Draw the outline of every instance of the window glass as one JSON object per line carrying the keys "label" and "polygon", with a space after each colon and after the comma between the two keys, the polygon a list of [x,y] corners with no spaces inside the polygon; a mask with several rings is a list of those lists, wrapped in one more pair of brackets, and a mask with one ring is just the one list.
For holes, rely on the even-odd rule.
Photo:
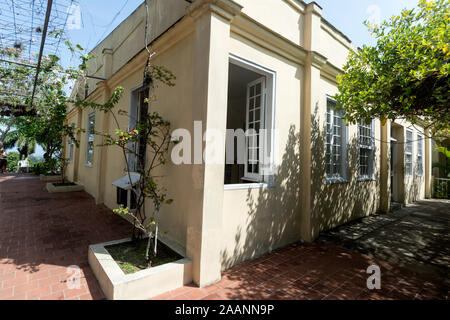
{"label": "window glass", "polygon": [[336,110],[336,101],[327,98],[326,133],[326,157],[325,162],[327,179],[345,179],[345,172],[346,164],[344,163],[346,160],[345,154],[346,148],[346,138],[345,125],[343,120],[341,111]]}

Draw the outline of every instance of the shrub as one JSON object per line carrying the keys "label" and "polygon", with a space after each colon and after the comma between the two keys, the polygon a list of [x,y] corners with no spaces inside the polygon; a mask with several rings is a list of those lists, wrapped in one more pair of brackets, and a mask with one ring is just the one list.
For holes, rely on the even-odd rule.
{"label": "shrub", "polygon": [[18,162],[20,159],[19,153],[15,152],[10,152],[12,153],[8,153],[7,157],[8,165],[7,170],[10,172],[17,172],[18,168]]}

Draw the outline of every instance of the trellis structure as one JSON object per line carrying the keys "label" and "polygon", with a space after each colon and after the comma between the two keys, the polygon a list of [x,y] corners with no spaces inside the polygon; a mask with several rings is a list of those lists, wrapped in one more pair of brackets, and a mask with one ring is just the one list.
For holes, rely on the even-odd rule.
{"label": "trellis structure", "polygon": [[[78,4],[76,0],[2,0],[0,4],[0,67],[10,67],[18,72],[29,69],[30,79],[26,79],[19,84],[14,77],[8,74],[2,74],[0,81],[0,115],[10,115],[13,106],[17,107],[15,112],[26,114],[33,113],[32,98],[38,89],[37,85],[41,59],[47,59],[51,55],[59,56],[64,48],[64,43],[67,39],[65,35],[67,24],[74,7]],[[48,35],[56,33],[61,33],[58,37]]]}

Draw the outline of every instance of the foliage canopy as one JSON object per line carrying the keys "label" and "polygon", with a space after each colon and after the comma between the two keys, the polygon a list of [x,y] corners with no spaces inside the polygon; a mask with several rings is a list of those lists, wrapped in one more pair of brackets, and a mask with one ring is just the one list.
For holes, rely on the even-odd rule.
{"label": "foliage canopy", "polygon": [[449,135],[450,113],[449,104],[450,92],[450,81],[449,77],[450,67],[450,2],[445,0],[428,1],[420,0],[417,8],[410,10],[403,10],[400,15],[395,16],[379,25],[372,25],[365,23],[378,42],[375,46],[364,46],[356,51],[351,51],[343,75],[338,77],[339,89],[336,99],[345,111],[347,120],[352,123],[373,118],[380,118],[382,122],[386,120],[405,119],[413,123],[425,123],[425,127],[435,134]]}

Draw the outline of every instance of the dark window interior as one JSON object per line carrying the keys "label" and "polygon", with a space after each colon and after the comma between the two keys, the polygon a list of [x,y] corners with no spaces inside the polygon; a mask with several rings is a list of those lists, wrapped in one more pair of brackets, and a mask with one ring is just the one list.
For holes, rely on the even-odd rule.
{"label": "dark window interior", "polygon": [[120,205],[124,205],[122,206],[127,207],[130,209],[136,209],[137,204],[136,194],[134,191],[130,190],[131,193],[130,198],[130,204],[128,204],[128,190],[123,189],[121,188],[117,188],[117,204]]}
{"label": "dark window interior", "polygon": [[[227,129],[239,129],[246,130],[246,117],[247,95],[247,85],[251,82],[261,77],[261,75],[257,73],[231,63],[229,63],[229,80],[228,95],[227,118]],[[249,182],[244,180],[245,170],[245,165],[237,163],[238,146],[237,139],[235,137],[234,150],[235,164],[225,164],[224,183],[227,184],[244,184]],[[241,152],[245,152],[245,150],[241,150]]]}

